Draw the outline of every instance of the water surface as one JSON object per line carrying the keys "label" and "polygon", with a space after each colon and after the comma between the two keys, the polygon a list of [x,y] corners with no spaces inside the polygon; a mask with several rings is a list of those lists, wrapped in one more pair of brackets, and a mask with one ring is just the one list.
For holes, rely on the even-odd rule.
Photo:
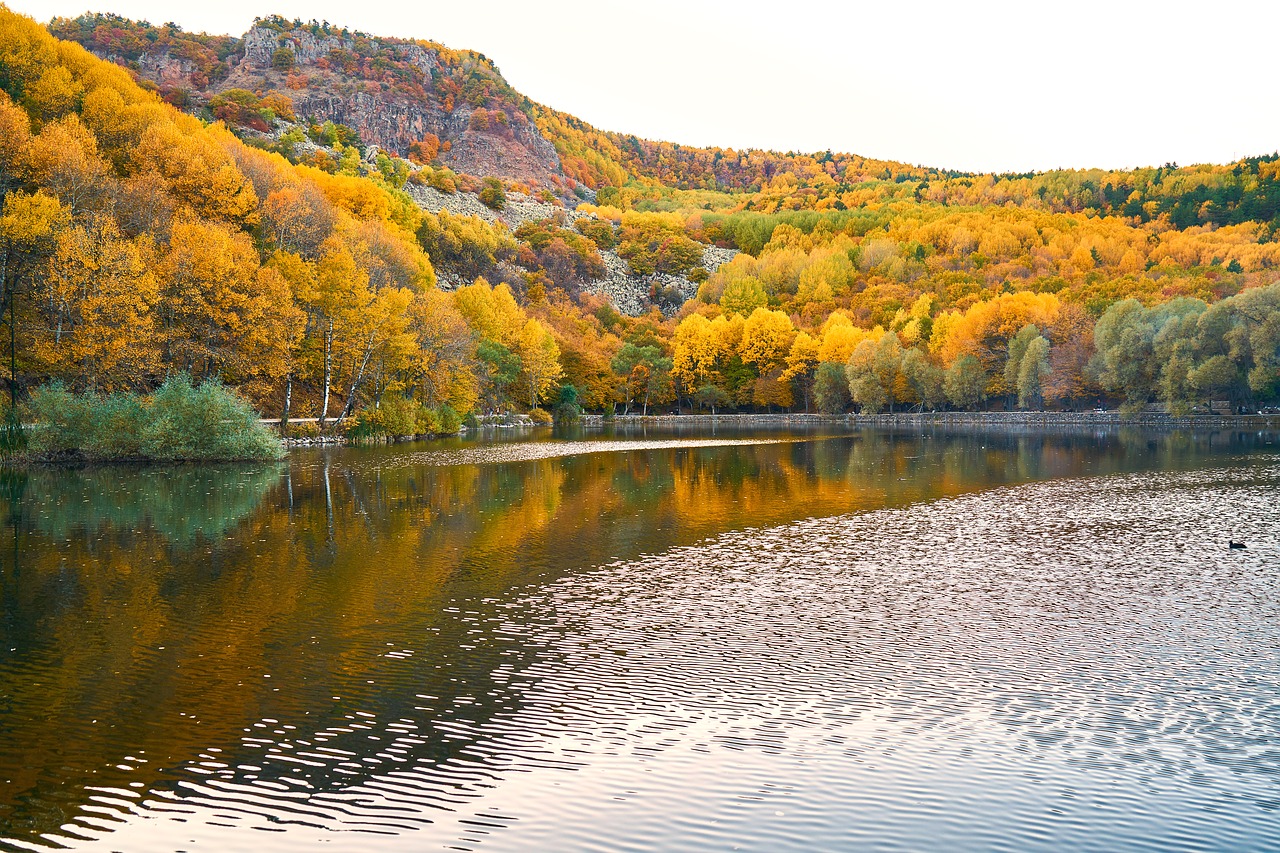
{"label": "water surface", "polygon": [[1268,849],[1280,835],[1280,550],[1275,529],[1280,466],[1273,435],[1136,432],[677,434],[512,435],[505,439],[295,454],[282,466],[51,470],[0,474],[0,834],[2,847],[131,850],[351,850]]}

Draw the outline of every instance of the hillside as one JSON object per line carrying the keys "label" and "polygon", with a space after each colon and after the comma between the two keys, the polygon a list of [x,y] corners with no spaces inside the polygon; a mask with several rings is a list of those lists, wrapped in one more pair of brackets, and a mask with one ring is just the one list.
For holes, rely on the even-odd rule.
{"label": "hillside", "polygon": [[486,56],[429,42],[369,36],[322,24],[261,18],[243,38],[200,35],[99,14],[51,22],[48,31],[4,9],[0,61],[7,272],[4,306],[14,327],[14,394],[54,379],[79,388],[152,387],[172,368],[225,379],[267,410],[396,420],[402,431],[440,414],[578,401],[593,410],[663,404],[720,409],[1049,406],[1158,403],[1179,411],[1215,399],[1253,406],[1276,398],[1279,365],[1280,157],[1256,157],[1229,165],[974,176],[826,152],[805,154],[693,148],[605,132],[520,96]]}

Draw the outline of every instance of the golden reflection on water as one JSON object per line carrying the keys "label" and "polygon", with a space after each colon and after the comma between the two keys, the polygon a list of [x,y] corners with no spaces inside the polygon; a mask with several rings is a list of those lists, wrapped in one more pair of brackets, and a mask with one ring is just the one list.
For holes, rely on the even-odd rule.
{"label": "golden reflection on water", "polygon": [[[1199,437],[1126,431],[1104,434],[885,433],[868,431],[845,435],[721,439],[714,443],[657,437],[624,449],[586,441],[435,448],[399,447],[296,454],[282,466],[1,471],[0,586],[0,835],[18,839],[55,831],[84,808],[96,787],[172,790],[175,770],[243,751],[243,739],[268,720],[317,728],[360,711],[390,715],[421,704],[423,696],[457,699],[461,674],[494,671],[507,657],[534,654],[514,636],[507,645],[473,642],[454,604],[499,609],[514,588],[562,580],[596,567],[687,545],[727,531],[916,503],[1028,480],[1193,466],[1209,456],[1248,447],[1260,439],[1231,432]],[[475,714],[498,713],[511,698],[496,691],[475,701]],[[318,788],[347,781],[318,769],[311,780]],[[422,745],[426,756],[448,757],[447,741]],[[410,656],[421,664],[406,681],[402,662]]]}

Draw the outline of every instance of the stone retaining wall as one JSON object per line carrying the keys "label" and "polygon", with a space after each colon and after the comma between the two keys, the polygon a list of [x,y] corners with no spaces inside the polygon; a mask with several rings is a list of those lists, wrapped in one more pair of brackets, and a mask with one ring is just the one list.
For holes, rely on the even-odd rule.
{"label": "stone retaining wall", "polygon": [[953,412],[831,416],[815,414],[727,414],[637,415],[615,416],[614,424],[708,425],[774,427],[839,424],[848,426],[893,427],[980,426],[991,427],[1089,426],[1101,427],[1146,426],[1188,429],[1242,428],[1265,429],[1280,429],[1280,415],[1199,415],[1176,417],[1160,413],[1123,414],[1117,411],[1098,412]]}

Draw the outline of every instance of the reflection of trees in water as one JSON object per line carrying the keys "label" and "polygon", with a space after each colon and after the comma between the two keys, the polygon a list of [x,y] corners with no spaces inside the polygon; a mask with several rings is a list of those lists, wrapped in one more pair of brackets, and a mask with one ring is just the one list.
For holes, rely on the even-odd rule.
{"label": "reflection of trees in water", "polygon": [[[703,539],[726,530],[909,503],[1048,476],[1107,473],[1193,465],[1209,454],[1249,449],[1262,439],[1241,434],[1195,435],[1122,430],[1098,436],[1088,432],[859,432],[843,437],[786,444],[660,449],[483,465],[395,464],[396,453],[383,449],[296,458],[287,470],[223,468],[7,472],[0,480],[9,537],[21,536],[21,563],[5,560],[0,644],[19,651],[0,661],[8,706],[0,706],[0,784],[0,825],[37,832],[54,831],[87,801],[86,784],[174,789],[175,773],[214,746],[229,778],[245,781],[239,763],[259,767],[254,776],[306,779],[316,792],[344,790],[394,768],[439,767],[462,755],[472,741],[440,738],[431,724],[446,719],[478,731],[515,712],[522,702],[519,673],[545,652],[541,646],[499,628],[520,622],[520,587]],[[357,754],[342,770],[269,760],[247,737],[306,739],[325,729],[327,746]],[[404,762],[363,764],[384,724],[409,719],[423,735],[398,755]],[[299,727],[284,736],[254,727],[266,718]],[[355,712],[373,713],[372,730],[355,727]],[[148,759],[122,772],[127,755]],[[412,649],[406,660],[387,652]]]}
{"label": "reflection of trees in water", "polygon": [[108,466],[79,469],[34,467],[23,475],[28,479],[23,510],[34,528],[54,539],[65,539],[78,533],[93,534],[108,531],[130,534],[150,529],[175,545],[189,545],[198,535],[210,540],[221,537],[256,509],[269,489],[280,481],[281,469],[277,465],[202,465],[198,466],[129,468]]}

